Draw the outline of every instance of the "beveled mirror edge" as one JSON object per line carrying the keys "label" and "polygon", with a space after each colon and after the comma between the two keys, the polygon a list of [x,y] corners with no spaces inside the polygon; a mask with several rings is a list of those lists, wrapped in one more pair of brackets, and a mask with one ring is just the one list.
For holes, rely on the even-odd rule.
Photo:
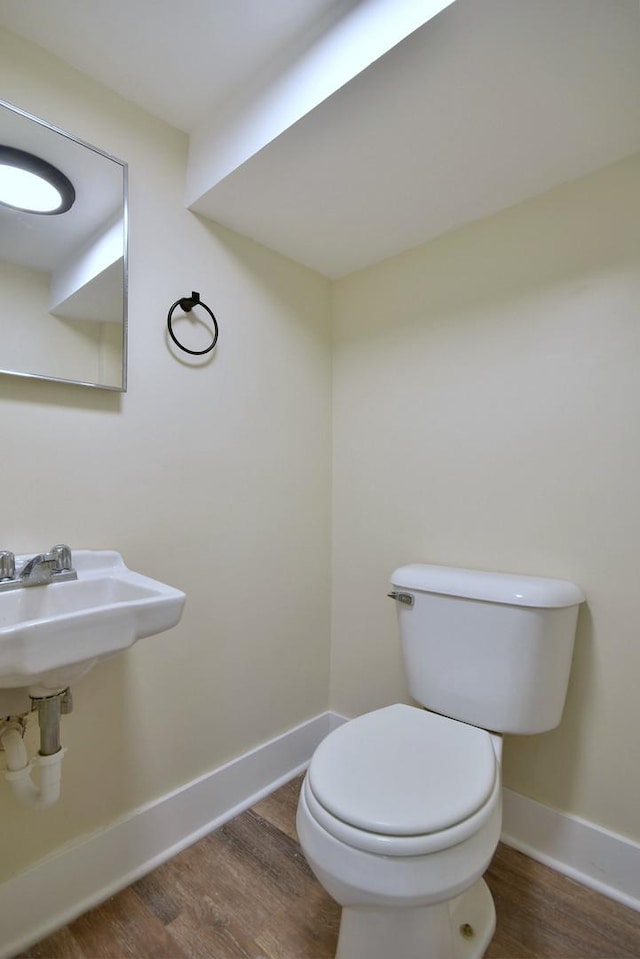
{"label": "beveled mirror edge", "polygon": [[122,307],[123,325],[122,360],[122,382],[118,392],[126,392],[128,379],[128,240],[129,236],[128,219],[128,166],[124,161],[115,160],[123,167],[123,222],[124,234],[123,257],[123,303]]}
{"label": "beveled mirror edge", "polygon": [[128,250],[129,242],[128,221],[128,163],[111,154],[10,102],[0,98],[0,108],[4,107],[23,117],[36,123],[119,165],[122,169],[123,175],[123,294],[122,317],[123,336],[122,349],[122,374],[121,385],[115,386],[87,381],[10,370],[0,369],[0,375],[7,375],[26,379],[52,382],[122,393],[127,391],[128,379]]}
{"label": "beveled mirror edge", "polygon": [[26,373],[10,370],[0,369],[0,375],[5,375],[15,377],[21,379],[25,379],[57,383],[73,386],[85,387],[119,393],[126,392],[126,384],[124,376],[123,378],[123,386],[114,386],[86,381],[61,378],[62,377],[47,376],[42,374]]}

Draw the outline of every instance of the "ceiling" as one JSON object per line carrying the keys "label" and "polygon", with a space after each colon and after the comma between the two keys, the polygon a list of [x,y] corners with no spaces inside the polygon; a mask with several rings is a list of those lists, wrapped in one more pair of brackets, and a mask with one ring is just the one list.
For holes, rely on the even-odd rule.
{"label": "ceiling", "polygon": [[280,63],[301,54],[308,45],[357,5],[358,0],[173,0],[110,0],[104,3],[88,0],[1,0],[0,25],[32,41],[179,129],[191,133],[203,117],[280,67]]}
{"label": "ceiling", "polygon": [[341,276],[640,151],[640,7],[638,0],[365,0],[139,0],[110,0],[108,5],[74,0],[1,0],[0,25],[28,38],[191,136],[185,195],[188,206],[329,276]]}

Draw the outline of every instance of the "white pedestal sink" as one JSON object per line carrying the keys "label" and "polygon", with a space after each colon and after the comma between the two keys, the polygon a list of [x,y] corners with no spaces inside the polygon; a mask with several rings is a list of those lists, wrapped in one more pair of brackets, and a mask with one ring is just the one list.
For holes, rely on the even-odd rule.
{"label": "white pedestal sink", "polygon": [[[0,715],[6,714],[3,708],[3,691],[22,689],[38,696],[46,696],[67,687],[88,672],[98,661],[130,646],[139,639],[170,629],[179,622],[185,602],[185,594],[179,590],[128,569],[118,551],[78,550],[73,552],[73,563],[78,575],[77,580],[13,589],[0,593]],[[15,557],[18,568],[29,558]]]}
{"label": "white pedestal sink", "polygon": [[[36,557],[14,556],[4,551],[0,597],[0,748],[4,749],[7,768],[5,778],[18,802],[40,810],[55,804],[60,797],[61,765],[65,751],[59,740],[60,716],[72,709],[68,687],[89,671],[98,661],[128,647],[141,638],[162,632],[178,624],[186,598],[184,592],[127,569],[120,554],[114,551],[77,550],[71,555],[69,548],[60,546]],[[32,704],[37,708],[40,731],[40,752],[30,762],[24,740],[25,716]],[[37,785],[32,778],[32,767],[38,767]],[[58,582],[49,564],[60,570]],[[57,567],[58,558],[70,564]],[[72,562],[78,579],[69,568]]]}

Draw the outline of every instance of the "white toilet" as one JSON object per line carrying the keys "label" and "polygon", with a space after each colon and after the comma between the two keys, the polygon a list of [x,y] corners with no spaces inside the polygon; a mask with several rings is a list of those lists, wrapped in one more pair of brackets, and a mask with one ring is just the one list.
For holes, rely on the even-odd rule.
{"label": "white toilet", "polygon": [[298,837],[310,866],[328,893],[343,907],[336,959],[480,959],[495,930],[495,911],[489,890],[481,878],[495,851],[501,833],[501,733],[537,734],[555,727],[560,721],[568,682],[581,589],[566,581],[415,564],[397,569],[392,577],[409,692],[425,709],[396,703],[343,724],[323,741],[314,753],[301,792],[297,816]]}

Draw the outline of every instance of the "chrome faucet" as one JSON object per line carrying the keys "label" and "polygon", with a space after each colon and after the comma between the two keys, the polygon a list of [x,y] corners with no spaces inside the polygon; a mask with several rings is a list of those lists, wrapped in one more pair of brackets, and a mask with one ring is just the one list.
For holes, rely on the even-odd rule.
{"label": "chrome faucet", "polygon": [[41,553],[34,556],[23,565],[20,571],[16,573],[14,555],[8,551],[0,551],[0,591],[18,588],[45,585],[50,583],[77,579],[77,572],[73,569],[71,551],[68,546],[61,544],[55,546],[47,553]]}
{"label": "chrome faucet", "polygon": [[7,580],[15,580],[15,557],[13,553],[9,551],[2,550],[0,553],[0,581]]}

